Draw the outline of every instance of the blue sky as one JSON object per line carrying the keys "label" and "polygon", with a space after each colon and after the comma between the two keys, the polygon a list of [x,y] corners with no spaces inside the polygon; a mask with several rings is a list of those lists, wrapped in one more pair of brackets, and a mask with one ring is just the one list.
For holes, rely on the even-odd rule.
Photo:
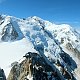
{"label": "blue sky", "polygon": [[0,0],[0,14],[6,14],[14,16],[21,18],[25,18],[31,16],[38,16],[44,19],[54,22],[58,24],[65,23],[67,23],[73,26],[74,27],[80,28],[80,0]]}

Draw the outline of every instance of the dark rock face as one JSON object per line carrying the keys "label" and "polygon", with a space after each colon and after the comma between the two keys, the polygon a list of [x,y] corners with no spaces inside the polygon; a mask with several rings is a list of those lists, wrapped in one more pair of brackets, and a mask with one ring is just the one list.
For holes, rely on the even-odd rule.
{"label": "dark rock face", "polygon": [[24,57],[25,57],[27,58],[20,63],[21,64],[17,63],[13,66],[7,79],[8,80],[52,80],[57,79],[55,80],[60,80],[59,75],[58,77],[57,72],[53,71],[53,70],[50,65],[47,64],[45,60],[44,60],[42,56],[41,56],[36,53],[29,53],[31,52],[27,53]]}
{"label": "dark rock face", "polygon": [[13,41],[18,37],[18,34],[14,28],[11,23],[7,24],[3,29],[2,36],[1,40],[4,41],[14,40]]}
{"label": "dark rock face", "polygon": [[[67,68],[65,68],[61,65],[59,61],[55,62],[54,63],[56,67],[60,68],[60,72],[59,74],[56,69],[54,71],[52,68],[45,60],[41,55],[36,53],[29,52],[24,56],[22,56],[26,58],[20,63],[16,62],[14,62],[12,68],[8,77],[7,80],[65,80],[65,79],[68,80],[77,80],[73,78],[75,77],[67,70],[65,69]],[[62,75],[64,79],[61,78],[60,75],[61,74]],[[70,63],[69,65],[71,65]]]}
{"label": "dark rock face", "polygon": [[0,68],[0,80],[6,80],[6,77],[3,69]]}
{"label": "dark rock face", "polygon": [[80,53],[78,49],[76,48],[72,48],[74,47],[70,44],[72,43],[68,43],[67,42],[66,47],[69,51],[72,51],[76,58],[77,57],[80,61]]}

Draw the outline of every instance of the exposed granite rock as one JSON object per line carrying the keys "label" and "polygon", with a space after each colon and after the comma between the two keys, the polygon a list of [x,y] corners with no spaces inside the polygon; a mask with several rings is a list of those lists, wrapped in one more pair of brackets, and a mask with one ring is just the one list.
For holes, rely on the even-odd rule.
{"label": "exposed granite rock", "polygon": [[36,53],[29,53],[31,52],[27,53],[24,57],[26,57],[26,59],[24,59],[21,63],[17,63],[13,66],[7,79],[8,80],[54,80],[55,79],[60,80],[59,75],[58,77],[57,72],[53,71],[53,70],[50,65],[48,65],[44,59],[41,57],[43,56],[41,56]]}
{"label": "exposed granite rock", "polygon": [[0,68],[0,80],[6,80],[6,77],[3,69]]}

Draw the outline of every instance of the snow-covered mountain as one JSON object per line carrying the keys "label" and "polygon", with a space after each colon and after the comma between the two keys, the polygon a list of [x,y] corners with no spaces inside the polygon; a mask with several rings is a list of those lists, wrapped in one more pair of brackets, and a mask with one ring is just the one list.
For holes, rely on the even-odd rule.
{"label": "snow-covered mountain", "polygon": [[[57,72],[60,78],[65,79],[64,77],[65,76],[60,73],[59,66],[56,65],[57,62],[59,62],[61,66],[63,66],[66,71],[67,69],[67,72],[78,80],[80,79],[79,74],[80,76],[80,62],[79,64],[80,58],[80,34],[74,29],[69,25],[65,24],[57,25],[48,21],[47,21],[35,16],[24,19],[20,19],[12,16],[1,15],[0,18],[0,54],[1,52],[0,61],[0,65],[4,70],[7,76],[9,76],[8,75],[10,71],[10,64],[14,62],[15,61],[21,62],[23,60],[22,55],[23,57],[25,53],[31,52],[35,52],[42,56],[45,60],[47,64],[51,66],[54,70],[57,70]],[[19,60],[20,59],[22,60]]]}

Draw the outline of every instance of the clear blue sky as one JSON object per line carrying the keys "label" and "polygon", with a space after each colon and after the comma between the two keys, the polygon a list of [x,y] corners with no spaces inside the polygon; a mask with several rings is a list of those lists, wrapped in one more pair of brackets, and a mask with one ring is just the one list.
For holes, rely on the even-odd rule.
{"label": "clear blue sky", "polygon": [[25,18],[31,16],[38,16],[44,19],[57,23],[67,23],[73,26],[77,26],[77,28],[80,28],[80,0],[0,0],[0,13],[2,14],[6,14],[14,16],[21,18]]}

